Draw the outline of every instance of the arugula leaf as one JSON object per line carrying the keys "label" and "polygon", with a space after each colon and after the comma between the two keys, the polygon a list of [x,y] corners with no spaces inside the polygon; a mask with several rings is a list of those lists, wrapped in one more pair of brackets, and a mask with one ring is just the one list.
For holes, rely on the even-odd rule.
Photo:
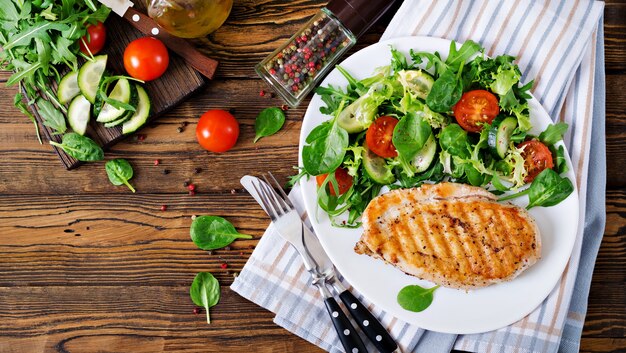
{"label": "arugula leaf", "polygon": [[562,174],[568,171],[570,169],[569,168],[566,161],[565,154],[565,150],[563,146],[564,145],[560,145],[557,150],[554,146],[549,147],[554,157],[554,165],[555,163],[554,169],[558,174]]}
{"label": "arugula leaf", "polygon": [[471,40],[466,40],[462,45],[458,52],[456,48],[456,44],[453,40],[450,45],[450,49],[448,57],[446,63],[450,69],[457,73],[461,68],[470,58],[472,56],[482,50],[482,47],[477,43]]}
{"label": "arugula leaf", "polygon": [[57,131],[55,132],[61,134],[66,133],[67,127],[64,115],[50,102],[42,98],[38,98],[36,103],[39,108],[39,112],[43,120],[43,124]]}
{"label": "arugula leaf", "polygon": [[391,66],[394,72],[398,73],[397,72],[411,68],[407,61],[407,59],[405,55],[394,48],[392,46],[391,50],[391,54],[392,58],[391,62]]}
{"label": "arugula leaf", "polygon": [[42,144],[41,135],[40,137],[39,127],[35,118],[33,114],[29,111],[27,106],[26,105],[23,101],[23,96],[21,93],[17,93],[14,98],[14,106],[18,108],[21,112],[29,118],[33,124],[34,124],[37,138],[40,144]]}

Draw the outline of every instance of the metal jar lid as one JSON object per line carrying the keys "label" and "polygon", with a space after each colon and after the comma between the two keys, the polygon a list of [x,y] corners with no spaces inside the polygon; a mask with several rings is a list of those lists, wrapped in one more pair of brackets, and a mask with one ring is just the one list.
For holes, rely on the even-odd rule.
{"label": "metal jar lid", "polygon": [[326,8],[332,12],[342,23],[349,30],[358,38],[370,28],[387,10],[393,6],[396,0],[332,0],[327,4]]}

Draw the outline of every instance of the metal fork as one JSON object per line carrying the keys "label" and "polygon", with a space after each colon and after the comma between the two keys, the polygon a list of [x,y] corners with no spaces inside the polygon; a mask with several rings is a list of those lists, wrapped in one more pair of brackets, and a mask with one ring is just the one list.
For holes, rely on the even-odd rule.
{"label": "metal fork", "polygon": [[[325,304],[338,336],[346,352],[358,353],[359,352],[368,352],[359,335],[326,286],[326,274],[320,272],[319,267],[306,248],[303,241],[303,232],[305,226],[301,220],[299,214],[282,189],[278,187],[280,195],[270,186],[271,184],[263,174],[264,183],[252,181],[252,185],[258,196],[261,204],[270,217],[279,234],[294,246],[303,259],[305,266],[313,279],[313,284],[317,287],[324,299]],[[278,184],[274,178],[270,173],[271,179]]]}

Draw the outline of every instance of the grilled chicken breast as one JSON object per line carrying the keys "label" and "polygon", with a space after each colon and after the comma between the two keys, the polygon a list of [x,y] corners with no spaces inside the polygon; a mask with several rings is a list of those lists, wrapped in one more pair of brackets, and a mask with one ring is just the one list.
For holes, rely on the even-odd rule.
{"label": "grilled chicken breast", "polygon": [[498,203],[495,196],[482,188],[452,183],[441,183],[412,189],[394,190],[371,200],[362,217],[364,232],[355,249],[356,253],[369,255],[383,260],[408,274],[448,287],[462,289],[478,288],[513,279],[540,258],[541,242],[539,231],[534,221],[525,209],[509,204]]}

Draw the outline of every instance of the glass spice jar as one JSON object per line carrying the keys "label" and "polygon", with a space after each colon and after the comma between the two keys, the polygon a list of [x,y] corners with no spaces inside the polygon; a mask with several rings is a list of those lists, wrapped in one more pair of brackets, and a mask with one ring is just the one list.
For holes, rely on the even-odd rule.
{"label": "glass spice jar", "polygon": [[269,84],[284,101],[292,107],[296,107],[319,82],[334,66],[340,57],[356,43],[358,37],[362,34],[388,9],[394,4],[395,0],[332,0],[323,8],[284,44],[255,66],[256,73]]}

